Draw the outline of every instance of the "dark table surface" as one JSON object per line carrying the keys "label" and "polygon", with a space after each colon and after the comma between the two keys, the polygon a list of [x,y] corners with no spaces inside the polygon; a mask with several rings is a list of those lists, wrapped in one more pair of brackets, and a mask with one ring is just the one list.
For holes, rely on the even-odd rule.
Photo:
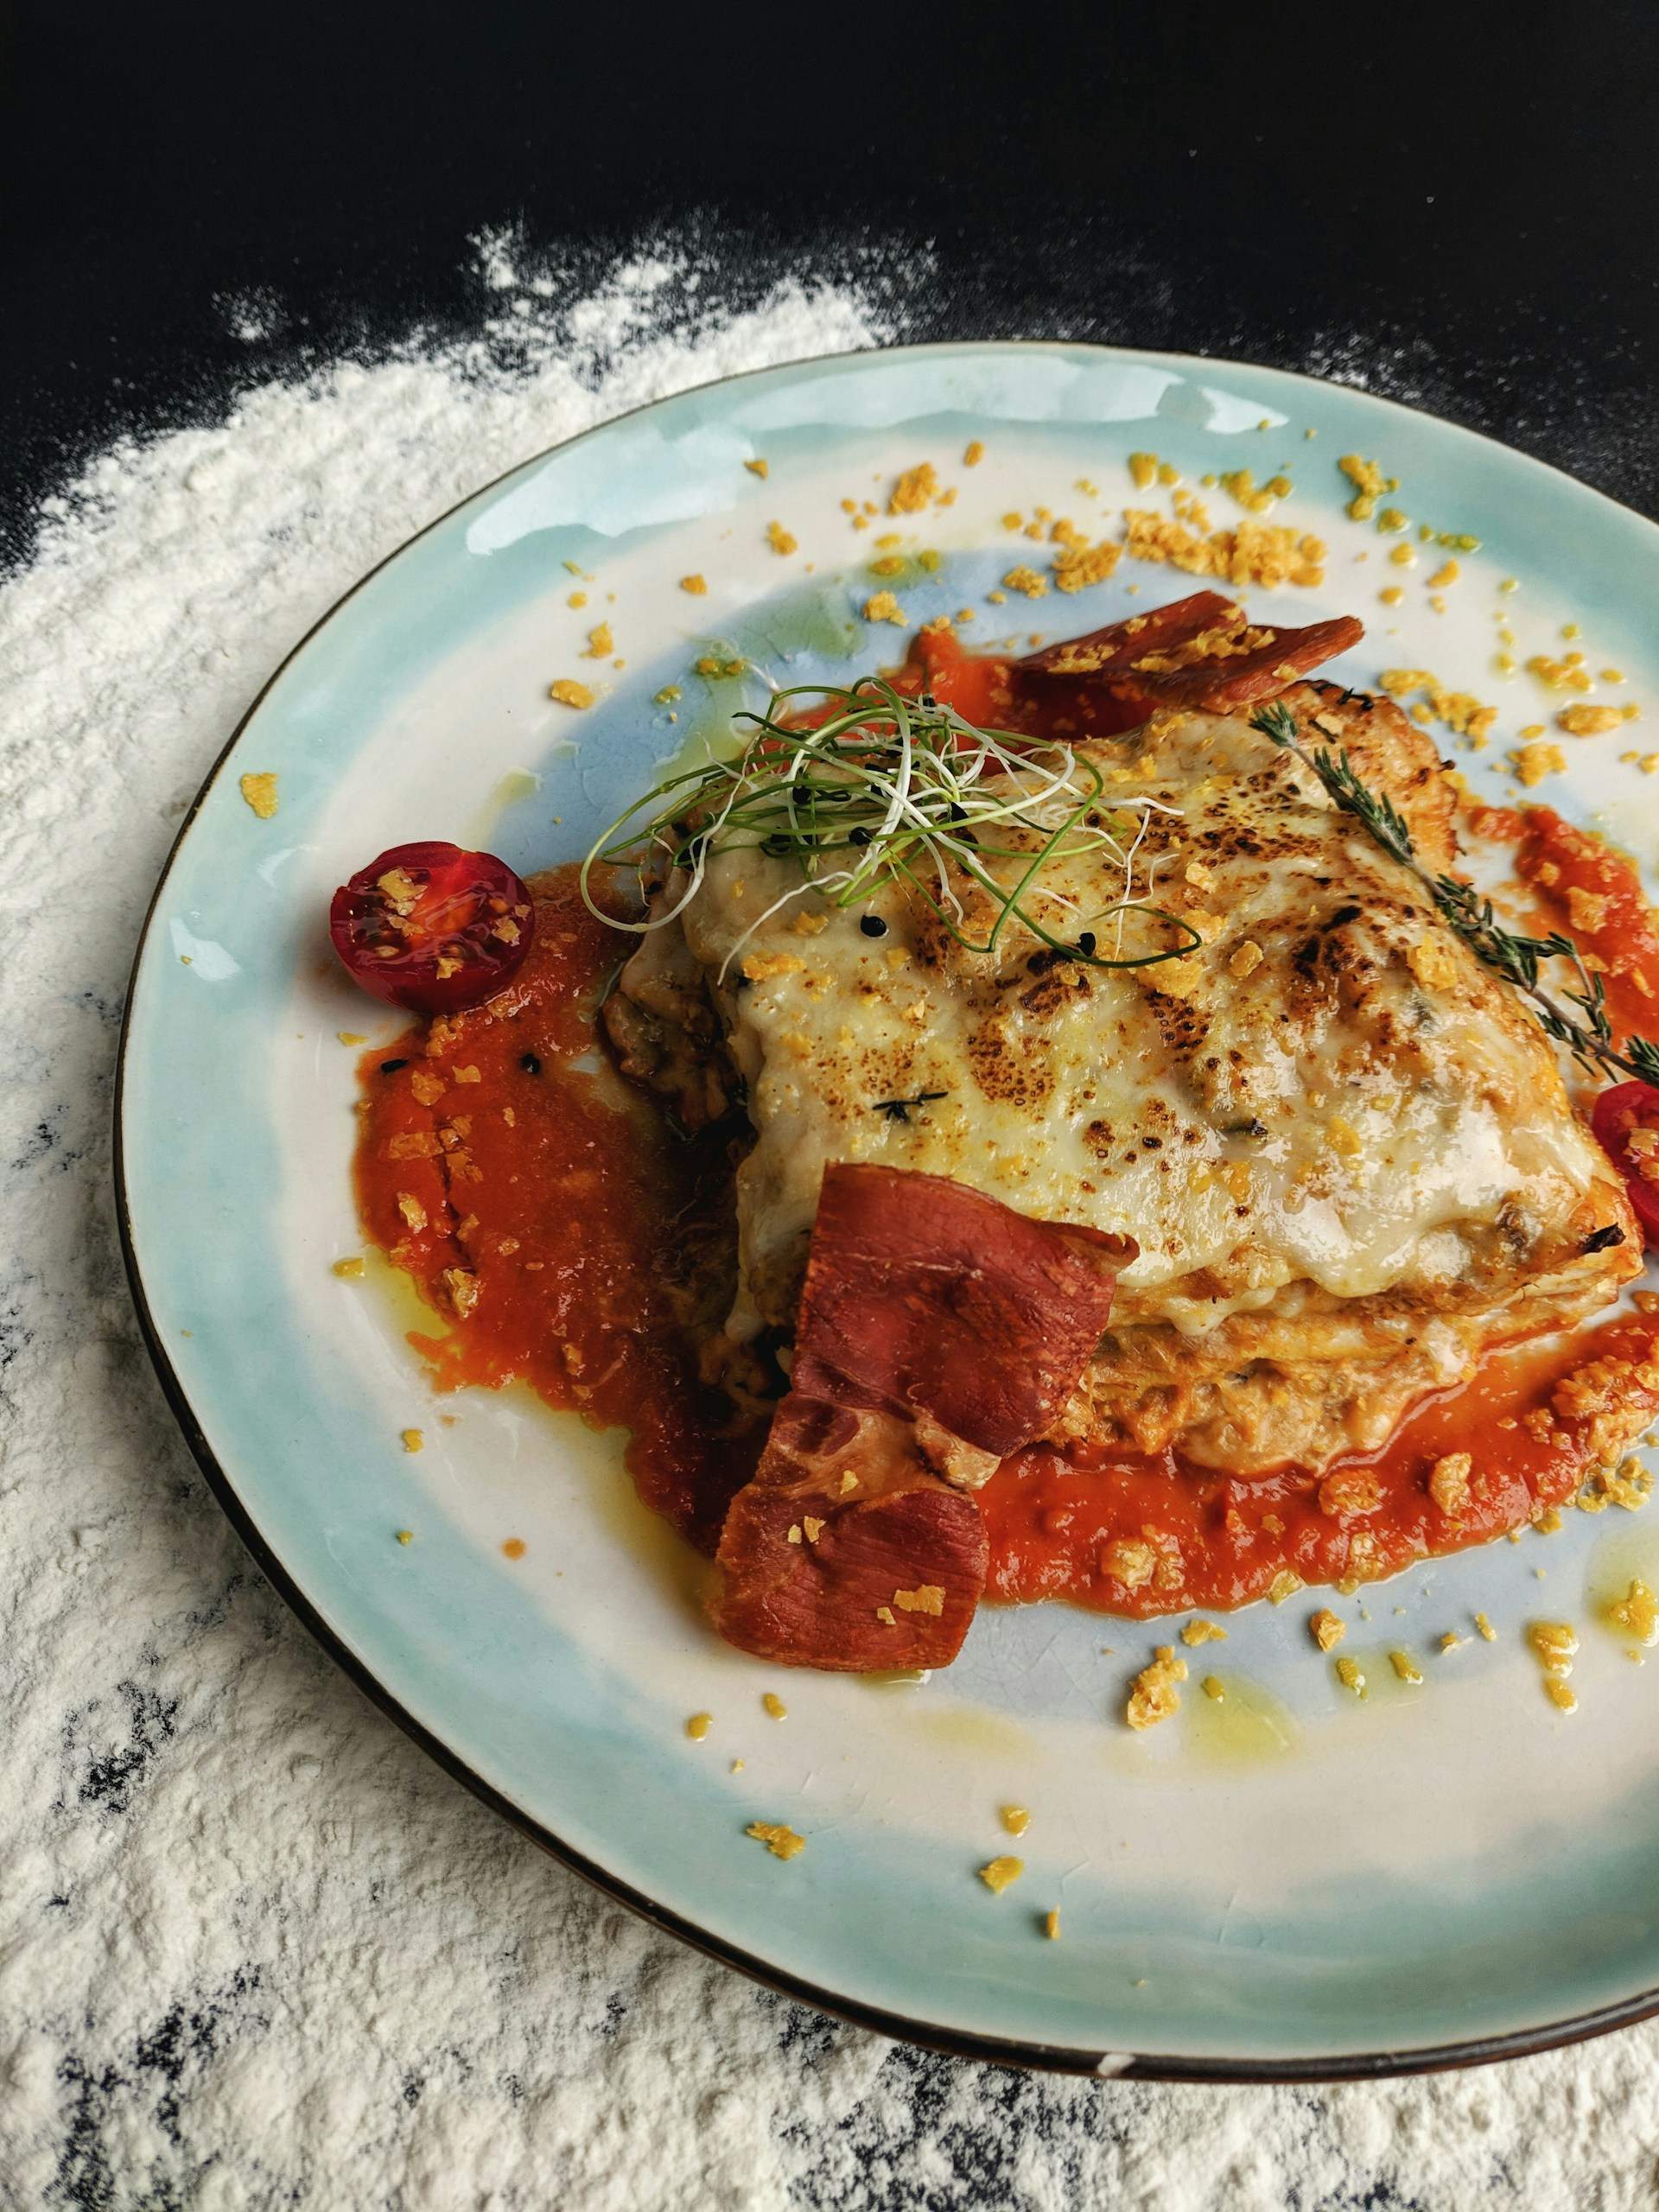
{"label": "dark table surface", "polygon": [[[4,91],[0,121],[0,417],[7,426],[12,545],[27,542],[32,504],[114,434],[213,415],[248,381],[401,336],[419,319],[442,333],[478,315],[469,237],[512,221],[581,272],[665,226],[702,244],[734,296],[762,293],[781,269],[861,265],[874,289],[913,250],[888,306],[908,336],[1058,335],[1217,353],[1337,374],[1498,435],[1649,512],[1658,512],[1659,8],[1607,0],[1577,17],[1555,10],[1128,8],[763,11],[295,1],[277,10],[0,0]],[[257,343],[233,335],[223,303],[245,295],[279,303]]]}

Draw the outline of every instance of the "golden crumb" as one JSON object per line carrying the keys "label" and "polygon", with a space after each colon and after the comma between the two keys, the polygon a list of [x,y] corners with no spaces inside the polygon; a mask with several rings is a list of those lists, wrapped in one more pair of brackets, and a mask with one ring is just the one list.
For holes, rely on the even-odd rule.
{"label": "golden crumb", "polygon": [[1554,1705],[1564,1713],[1573,1713],[1578,1709],[1578,1698],[1569,1683],[1558,1675],[1546,1676],[1544,1686],[1546,1693]]}
{"label": "golden crumb", "polygon": [[901,556],[888,554],[873,560],[869,564],[870,574],[882,577],[897,577],[903,574],[907,564]]}
{"label": "golden crumb", "polygon": [[708,588],[706,579],[701,573],[691,573],[679,579],[679,588],[690,595],[699,596],[706,594]]}
{"label": "golden crumb", "polygon": [[1216,1702],[1225,1701],[1225,1687],[1220,1678],[1212,1675],[1202,1678],[1201,1688],[1206,1697]]}
{"label": "golden crumb", "polygon": [[806,963],[798,957],[788,952],[754,953],[746,956],[741,963],[741,972],[750,982],[759,982],[803,971]]}
{"label": "golden crumb", "polygon": [[1158,1647],[1154,1661],[1135,1678],[1126,1708],[1126,1720],[1132,1730],[1143,1731],[1173,1715],[1179,1708],[1179,1684],[1188,1678],[1186,1662],[1174,1655],[1172,1646]]}
{"label": "golden crumb", "polygon": [[1124,550],[1131,559],[1171,565],[1186,573],[1219,577],[1235,585],[1257,584],[1269,588],[1284,584],[1313,587],[1324,582],[1324,541],[1287,527],[1246,519],[1234,530],[1210,531],[1195,503],[1177,520],[1147,510],[1126,510]]}
{"label": "golden crumb", "polygon": [[1571,735],[1580,737],[1600,734],[1619,727],[1627,720],[1633,718],[1627,710],[1609,707],[1573,705],[1560,710],[1555,716],[1558,726]]}
{"label": "golden crumb", "polygon": [[1402,1681],[1412,1684],[1421,1684],[1424,1679],[1421,1671],[1407,1653],[1395,1649],[1389,1653],[1390,1664],[1396,1677]]}
{"label": "golden crumb", "polygon": [[404,1449],[408,1453],[416,1453],[423,1449],[425,1440],[423,1430],[410,1427],[401,1431],[401,1439]]}
{"label": "golden crumb", "polygon": [[1184,1625],[1179,1632],[1181,1642],[1190,1648],[1196,1648],[1211,1642],[1226,1640],[1228,1632],[1217,1624],[1204,1618],[1195,1618]]}
{"label": "golden crumb", "polygon": [[239,790],[244,801],[260,820],[269,820],[276,814],[279,805],[276,773],[270,772],[244,773],[239,779]]}
{"label": "golden crumb", "polygon": [[1383,1500],[1383,1490],[1377,1477],[1365,1469],[1335,1470],[1322,1479],[1317,1495],[1319,1511],[1328,1516],[1367,1515],[1377,1511]]}
{"label": "golden crumb", "polygon": [[1413,719],[1426,721],[1430,716],[1443,722],[1457,734],[1484,739],[1497,721],[1497,709],[1480,703],[1471,695],[1452,691],[1442,686],[1433,672],[1421,669],[1386,669],[1378,678],[1381,689],[1396,697],[1408,697],[1414,694],[1423,694],[1422,705],[1412,708]]}
{"label": "golden crumb", "polygon": [[1571,1624],[1560,1622],[1536,1621],[1528,1624],[1527,1642],[1546,1672],[1565,1675],[1571,1672],[1573,1660],[1579,1648],[1577,1633]]}
{"label": "golden crumb", "polygon": [[342,1031],[336,1032],[337,1039],[342,1046],[349,1047],[359,1046],[368,1041],[365,1035],[356,1033]]}
{"label": "golden crumb", "polygon": [[609,623],[601,623],[588,631],[588,645],[583,658],[603,658],[610,657],[614,652],[614,641]]}
{"label": "golden crumb", "polygon": [[787,1709],[782,1700],[774,1693],[769,1691],[762,1694],[761,1702],[764,1709],[770,1718],[775,1720],[780,1720],[787,1717]]}
{"label": "golden crumb", "polygon": [[1051,570],[1056,588],[1064,594],[1074,594],[1109,578],[1116,569],[1122,550],[1119,544],[1103,540],[1090,546],[1086,541],[1065,547],[1055,556]]}
{"label": "golden crumb", "polygon": [[1025,1834],[1030,1823],[1030,1814],[1027,1808],[1018,1805],[1009,1804],[1000,1808],[1000,1820],[1007,1833],[1017,1837]]}
{"label": "golden crumb", "polygon": [[1363,1672],[1357,1661],[1350,1656],[1344,1656],[1334,1662],[1336,1674],[1343,1686],[1355,1694],[1362,1698],[1367,1695],[1366,1682]]}
{"label": "golden crumb", "polygon": [[571,608],[580,610],[588,605],[588,594],[580,590],[575,590],[568,595],[567,603]]}
{"label": "golden crumb", "polygon": [[1059,1910],[1056,1908],[1046,1912],[1042,1923],[1045,1936],[1048,1940],[1055,1941],[1059,1939],[1061,1929]]}
{"label": "golden crumb", "polygon": [[1321,1652],[1328,1652],[1342,1641],[1346,1632],[1346,1624],[1327,1608],[1320,1608],[1311,1616],[1308,1622],[1309,1633]]}
{"label": "golden crumb", "polygon": [[983,457],[985,450],[982,442],[976,439],[969,442],[963,454],[963,464],[969,467],[977,466]]}
{"label": "golden crumb", "polygon": [[1016,1857],[999,1856],[978,1869],[978,1877],[993,1893],[999,1895],[1020,1878],[1025,1871],[1023,1860]]}
{"label": "golden crumb", "polygon": [[[1567,766],[1565,756],[1558,745],[1534,741],[1510,753],[1506,758],[1518,782],[1525,788],[1533,788],[1548,775],[1564,772]],[[1567,709],[1567,713],[1596,713],[1596,709]]]}
{"label": "golden crumb", "polygon": [[365,1262],[362,1257],[349,1256],[339,1259],[333,1263],[332,1272],[335,1276],[344,1279],[352,1279],[364,1276],[365,1270]]}
{"label": "golden crumb", "polygon": [[766,541],[775,553],[780,556],[789,556],[798,550],[798,539],[776,519],[768,523],[766,533]]}
{"label": "golden crumb", "polygon": [[1356,520],[1369,520],[1375,512],[1379,497],[1397,488],[1399,480],[1384,476],[1379,463],[1354,454],[1338,458],[1338,467],[1355,486],[1355,495],[1349,502],[1345,512]]}
{"label": "golden crumb", "polygon": [[1447,1653],[1461,1648],[1464,1641],[1455,1631],[1447,1631],[1440,1638],[1440,1649]]}
{"label": "golden crumb", "polygon": [[562,678],[550,685],[549,696],[556,702],[572,709],[583,709],[589,708],[595,702],[596,693],[586,684],[574,679]]}
{"label": "golden crumb", "polygon": [[1559,660],[1541,653],[1530,657],[1525,664],[1527,670],[1548,688],[1586,692],[1592,688],[1592,680],[1580,654],[1569,654]]}
{"label": "golden crumb", "polygon": [[902,627],[907,625],[908,618],[891,591],[883,590],[873,595],[865,601],[861,610],[863,619],[871,623],[888,623]]}
{"label": "golden crumb", "polygon": [[1230,971],[1236,979],[1244,980],[1262,963],[1264,955],[1260,945],[1252,939],[1246,939],[1232,954],[1228,963]]}
{"label": "golden crumb", "polygon": [[1128,465],[1131,477],[1137,489],[1145,490],[1153,485],[1157,478],[1159,467],[1158,455],[1151,453],[1137,452],[1128,455]]}
{"label": "golden crumb", "polygon": [[925,508],[938,494],[939,488],[936,470],[931,463],[925,461],[899,476],[889,496],[887,511],[890,515],[918,512]]}
{"label": "golden crumb", "polygon": [[883,1605],[875,1609],[875,1617],[885,1624],[891,1626],[896,1625],[896,1618],[890,1607]]}
{"label": "golden crumb", "polygon": [[1651,1588],[1639,1578],[1631,1580],[1626,1597],[1609,1603],[1605,1611],[1607,1620],[1646,1647],[1659,1642],[1659,1602]]}
{"label": "golden crumb", "polygon": [[922,1584],[911,1590],[894,1589],[891,1603],[903,1611],[919,1612],[936,1617],[942,1616],[945,1592],[942,1586]]}
{"label": "golden crumb", "polygon": [[769,474],[769,461],[764,458],[757,457],[745,461],[743,465],[748,472],[763,480],[766,479]]}
{"label": "golden crumb", "polygon": [[706,1712],[700,1712],[689,1717],[684,1724],[684,1732],[687,1737],[694,1740],[701,1740],[707,1737],[712,1724],[712,1715]]}
{"label": "golden crumb", "polygon": [[745,1831],[747,1835],[764,1843],[772,1856],[787,1862],[797,1856],[805,1848],[805,1839],[786,1825],[757,1821],[748,1825]]}
{"label": "golden crumb", "polygon": [[1031,599],[1046,595],[1048,588],[1046,582],[1040,575],[1027,566],[1019,565],[1006,574],[1001,580],[1004,586]]}
{"label": "golden crumb", "polygon": [[407,1547],[414,1541],[414,1531],[405,1529],[400,1529],[395,1532],[396,1540],[400,1545]]}
{"label": "golden crumb", "polygon": [[524,1540],[516,1537],[510,1537],[503,1541],[499,1548],[503,1555],[511,1560],[516,1560],[525,1556],[527,1548]]}
{"label": "golden crumb", "polygon": [[1153,1577],[1158,1560],[1152,1545],[1141,1538],[1117,1538],[1101,1548],[1097,1563],[1101,1573],[1119,1582],[1130,1592],[1147,1586]]}
{"label": "golden crumb", "polygon": [[1443,1455],[1432,1466],[1427,1481],[1428,1492],[1437,1507],[1448,1519],[1459,1520],[1468,1512],[1471,1500],[1471,1482],[1473,1459],[1466,1451]]}

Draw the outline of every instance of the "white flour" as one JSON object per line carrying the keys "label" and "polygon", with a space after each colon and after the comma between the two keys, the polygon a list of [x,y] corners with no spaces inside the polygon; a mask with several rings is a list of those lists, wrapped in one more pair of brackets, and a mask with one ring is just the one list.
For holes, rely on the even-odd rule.
{"label": "white flour", "polygon": [[[499,1826],[346,1686],[251,1572],[178,1440],[137,1338],[110,1220],[108,1128],[114,1033],[133,939],[177,818],[248,698],[297,636],[365,569],[456,498],[531,451],[649,397],[737,369],[876,340],[891,268],[858,286],[789,280],[747,313],[721,315],[719,269],[642,257],[584,293],[499,237],[481,242],[475,336],[250,391],[222,423],[116,448],[48,509],[34,565],[0,585],[0,939],[6,946],[0,1182],[0,1534],[4,1762],[0,1827],[0,2203],[9,2207],[557,2207],[563,2212],[817,2206],[1255,2208],[1637,2208],[1659,2204],[1659,2032],[1648,2029],[1504,2069],[1339,2091],[1167,2090],[1028,2079],[918,2056],[799,2011],[652,1934]],[[251,342],[283,322],[280,301],[227,301],[226,321]]]}

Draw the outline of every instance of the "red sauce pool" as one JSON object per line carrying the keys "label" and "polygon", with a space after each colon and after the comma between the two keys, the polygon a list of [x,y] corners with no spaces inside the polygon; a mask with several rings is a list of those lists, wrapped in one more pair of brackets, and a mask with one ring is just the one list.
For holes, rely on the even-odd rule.
{"label": "red sauce pool", "polygon": [[361,1063],[361,1125],[355,1170],[364,1227],[453,1328],[446,1337],[413,1336],[440,1389],[525,1382],[550,1405],[579,1413],[597,1427],[629,1427],[628,1465],[643,1499],[705,1550],[712,1550],[729,1498],[751,1473],[760,1436],[733,1437],[728,1402],[702,1385],[684,1328],[685,1290],[700,1240],[718,1233],[725,1139],[686,1142],[611,1068],[596,1031],[597,1006],[629,943],[586,911],[569,868],[537,881],[537,939],[513,987],[484,1008],[413,1031]]}
{"label": "red sauce pool", "polygon": [[1559,928],[1573,939],[1600,970],[1615,1030],[1621,1039],[1633,1033],[1652,1036],[1659,1024],[1659,931],[1633,862],[1600,838],[1571,825],[1548,807],[1488,808],[1476,810],[1471,823],[1477,835],[1516,847],[1515,873],[1530,889],[1547,925]]}

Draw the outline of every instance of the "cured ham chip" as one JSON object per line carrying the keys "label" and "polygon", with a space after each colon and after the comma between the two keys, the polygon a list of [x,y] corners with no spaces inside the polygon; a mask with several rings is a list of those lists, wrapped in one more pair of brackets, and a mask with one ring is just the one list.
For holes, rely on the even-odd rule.
{"label": "cured ham chip", "polygon": [[959,1649],[984,1584],[987,1545],[971,1489],[1056,1420],[1107,1325],[1116,1272],[1135,1256],[1132,1242],[1072,1224],[1035,1221],[946,1178],[835,1162],[825,1170],[802,1299],[791,1377],[756,1475],[730,1507],[717,1556],[722,1582],[713,1611],[719,1631],[738,1647],[783,1662],[855,1672],[944,1665]]}
{"label": "cured ham chip", "polygon": [[1033,654],[1013,664],[1015,683],[1027,689],[1071,686],[1083,697],[1105,691],[1119,707],[1126,727],[1143,720],[1159,707],[1236,714],[1283,691],[1288,684],[1358,642],[1364,632],[1357,619],[1344,616],[1295,629],[1250,624],[1240,605],[1207,590]]}

